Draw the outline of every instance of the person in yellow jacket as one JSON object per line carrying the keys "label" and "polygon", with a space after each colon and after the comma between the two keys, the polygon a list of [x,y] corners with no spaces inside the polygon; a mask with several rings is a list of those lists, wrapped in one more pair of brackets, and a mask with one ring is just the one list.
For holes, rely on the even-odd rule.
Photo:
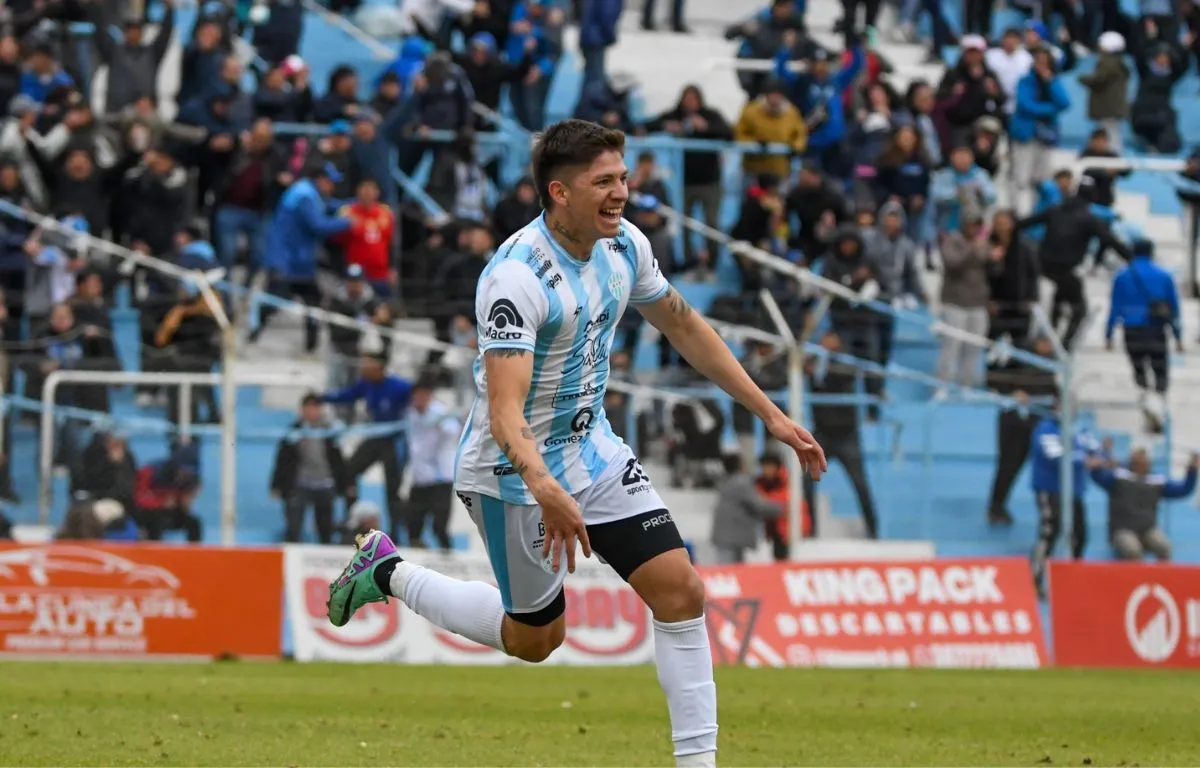
{"label": "person in yellow jacket", "polygon": [[[777,81],[771,81],[765,85],[762,95],[745,106],[734,129],[734,137],[736,141],[770,144],[785,144],[791,146],[796,153],[803,153],[807,146],[808,132],[804,119],[799,111],[785,96],[783,86]],[[743,170],[747,178],[755,178],[764,173],[773,174],[783,180],[790,176],[790,157],[786,155],[746,154],[743,161]]]}

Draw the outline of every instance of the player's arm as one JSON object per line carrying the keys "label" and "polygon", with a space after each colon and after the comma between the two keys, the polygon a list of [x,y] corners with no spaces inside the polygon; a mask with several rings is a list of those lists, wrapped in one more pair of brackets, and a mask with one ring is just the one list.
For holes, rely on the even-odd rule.
{"label": "player's arm", "polygon": [[637,308],[649,322],[666,336],[676,350],[699,372],[721,388],[767,424],[788,418],[750,377],[741,364],[732,353],[725,342],[700,314],[693,309],[674,287],[669,287],[665,296],[651,303],[638,304]]}
{"label": "player's arm", "polygon": [[784,414],[754,382],[717,333],[662,276],[645,237],[635,229],[631,236],[638,250],[637,273],[630,300],[650,323],[665,335],[675,349],[698,371],[762,420],[772,435],[792,447],[815,479],[828,467],[823,451],[809,432]]}
{"label": "player's arm", "polygon": [[478,340],[485,367],[488,405],[492,435],[517,474],[522,478],[536,498],[546,491],[545,484],[554,482],[539,453],[534,434],[525,416],[525,404],[533,379],[533,354],[536,346],[538,329],[546,320],[549,306],[541,285],[529,268],[519,258],[500,261],[481,279],[477,290],[475,311],[479,333]]}

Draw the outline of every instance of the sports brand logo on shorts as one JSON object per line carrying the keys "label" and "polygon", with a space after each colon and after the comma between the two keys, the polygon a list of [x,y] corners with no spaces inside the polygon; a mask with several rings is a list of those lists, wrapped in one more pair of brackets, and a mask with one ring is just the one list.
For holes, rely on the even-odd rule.
{"label": "sports brand logo on shorts", "polygon": [[524,327],[524,321],[511,300],[503,298],[494,301],[488,313],[485,334],[488,338],[495,340],[512,340],[519,339],[523,336],[519,331],[507,329],[518,329]]}
{"label": "sports brand logo on shorts", "polygon": [[651,490],[651,482],[637,458],[633,457],[628,460],[622,478],[621,483],[627,495],[631,496]]}

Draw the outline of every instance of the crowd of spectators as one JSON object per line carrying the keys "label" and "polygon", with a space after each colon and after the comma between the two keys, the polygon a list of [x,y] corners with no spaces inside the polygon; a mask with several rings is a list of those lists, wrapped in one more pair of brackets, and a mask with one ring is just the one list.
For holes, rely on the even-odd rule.
{"label": "crowd of spectators", "polygon": [[[5,335],[31,398],[54,368],[118,368],[109,315],[119,283],[128,283],[141,316],[143,370],[208,371],[221,353],[209,303],[192,287],[122,266],[88,245],[88,233],[190,269],[222,269],[235,281],[386,326],[398,315],[432,318],[442,339],[470,343],[475,282],[494,248],[540,210],[531,180],[503,187],[497,161],[480,162],[475,137],[506,104],[525,130],[544,126],[549,85],[563,61],[563,30],[578,23],[585,70],[575,115],[640,134],[787,145],[793,154],[746,153],[740,187],[724,175],[719,153],[686,151],[682,177],[664,180],[652,153],[633,158],[630,188],[638,194],[628,214],[648,235],[663,271],[677,280],[714,281],[722,254],[714,242],[683,237],[681,250],[657,207],[679,186],[689,214],[876,300],[907,308],[934,307],[948,325],[1043,353],[1032,312],[1043,279],[1055,287],[1048,314],[1069,347],[1088,313],[1082,270],[1104,267],[1109,251],[1133,261],[1109,329],[1122,326],[1148,398],[1165,391],[1166,332],[1177,327],[1178,299],[1151,269],[1152,249],[1114,237],[1113,185],[1120,170],[1057,171],[1048,154],[1063,143],[1060,119],[1070,103],[1061,76],[1098,50],[1096,70],[1083,78],[1096,128],[1083,155],[1120,158],[1128,134],[1144,150],[1175,151],[1182,141],[1169,96],[1198,45],[1182,19],[1156,12],[1137,18],[1061,4],[990,40],[991,2],[971,0],[961,37],[952,37],[936,2],[905,2],[894,35],[913,38],[917,13],[932,13],[936,59],[959,44],[939,81],[904,78],[876,49],[878,4],[844,3],[844,50],[823,47],[808,33],[801,2],[778,0],[724,33],[740,45],[739,56],[774,60],[774,71],[739,74],[748,101],[739,115],[724,115],[706,102],[703,86],[687,85],[674,108],[646,117],[637,114],[629,83],[606,73],[604,52],[616,43],[620,0],[482,0],[417,24],[381,73],[337,67],[325,83],[314,83],[298,49],[304,19],[297,3],[268,2],[266,17],[215,2],[205,4],[183,44],[177,91],[160,104],[157,85],[175,19],[171,1],[144,8],[97,0],[9,4],[0,45],[0,200],[54,217],[63,226],[36,230],[11,217],[1,218],[0,284],[5,290]],[[895,332],[891,319],[866,305],[837,299],[824,345],[887,366]],[[737,258],[741,292],[717,302],[712,314],[752,325],[764,321],[747,297],[769,289],[796,327],[802,327],[811,301],[796,285]],[[978,348],[946,339],[937,367],[947,389],[987,383]],[[363,334],[343,328],[329,330],[330,386],[355,387]],[[448,216],[434,220],[398,187],[391,157],[406,174],[430,161],[426,193]],[[170,526],[194,533],[173,448],[152,478],[174,477]],[[857,444],[834,452],[854,477],[868,534],[875,533],[875,515]],[[102,387],[61,387],[63,404],[105,410]],[[811,386],[838,391],[857,385],[827,365],[810,369]],[[746,363],[766,383],[778,374],[769,350],[750,348]],[[270,326],[272,307],[260,305],[244,319],[253,345]],[[614,368],[629,367],[640,330],[632,317]],[[711,434],[711,419],[682,413],[673,431]],[[323,329],[311,320],[297,343],[302,354],[317,354]],[[887,397],[883,378],[867,376],[871,420]],[[733,186],[742,192],[735,222],[721,221],[722,196]],[[192,405],[197,421],[216,418],[215,398],[203,389]],[[104,99],[91,100],[91,81],[98,64],[110,70]],[[256,47],[258,61],[248,74],[235,44],[243,35]],[[91,447],[67,433],[60,441],[64,463]],[[93,21],[103,33],[81,38],[68,24]],[[685,367],[664,345],[659,362],[686,375]],[[927,295],[925,271],[940,272],[940,294]],[[298,122],[325,126],[321,134],[280,128]],[[139,393],[144,402],[174,397],[149,386]],[[682,4],[676,4],[671,25],[685,32]],[[825,415],[841,431],[850,410]],[[647,3],[643,27],[654,27],[653,3]],[[1136,93],[1128,93],[1132,68],[1140,73]],[[684,438],[675,447],[712,444]],[[233,316],[243,308],[225,295]]]}

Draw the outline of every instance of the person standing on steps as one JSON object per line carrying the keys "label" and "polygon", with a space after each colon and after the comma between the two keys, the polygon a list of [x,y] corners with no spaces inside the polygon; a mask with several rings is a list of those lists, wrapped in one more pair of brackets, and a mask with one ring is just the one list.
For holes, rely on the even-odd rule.
{"label": "person standing on steps", "polygon": [[1121,326],[1126,351],[1132,365],[1134,380],[1140,391],[1139,402],[1145,415],[1149,432],[1161,433],[1167,407],[1166,398],[1169,381],[1169,356],[1168,333],[1174,338],[1177,353],[1183,353],[1179,298],[1172,274],[1154,262],[1154,243],[1146,239],[1139,239],[1132,244],[1132,260],[1113,280],[1105,338],[1106,349],[1112,351],[1115,328]]}

